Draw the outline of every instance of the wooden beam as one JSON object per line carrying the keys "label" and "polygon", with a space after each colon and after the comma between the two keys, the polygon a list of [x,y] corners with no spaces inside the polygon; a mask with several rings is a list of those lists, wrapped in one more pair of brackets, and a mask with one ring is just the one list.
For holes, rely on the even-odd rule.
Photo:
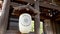
{"label": "wooden beam", "polygon": [[11,2],[10,5],[14,7],[22,6],[22,4],[14,3],[16,2]]}
{"label": "wooden beam", "polygon": [[[60,6],[57,6],[50,4],[42,2],[39,2],[39,6],[46,7],[47,8],[54,9],[60,11]],[[27,2],[33,4],[36,2],[33,0],[15,0],[18,1],[22,1]]]}
{"label": "wooden beam", "polygon": [[38,2],[40,3],[40,6],[52,9],[60,11],[60,6],[57,6],[50,4],[42,2]]}
{"label": "wooden beam", "polygon": [[24,1],[30,3],[34,3],[34,0],[15,0],[18,1]]}
{"label": "wooden beam", "polygon": [[30,9],[35,13],[40,13],[38,10],[29,5],[21,5],[23,6],[13,7],[14,8],[19,10],[23,9],[27,9],[26,8]]}

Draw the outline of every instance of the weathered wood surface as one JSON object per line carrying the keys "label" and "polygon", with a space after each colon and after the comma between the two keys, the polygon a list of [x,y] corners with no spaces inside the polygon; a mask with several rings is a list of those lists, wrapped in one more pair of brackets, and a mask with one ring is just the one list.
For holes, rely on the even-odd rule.
{"label": "weathered wood surface", "polygon": [[[40,2],[39,1],[39,6],[45,7],[48,8],[55,9],[59,11],[60,11],[60,6],[56,6],[48,3]],[[22,1],[27,2],[33,4],[36,2],[33,0],[16,0],[18,1]]]}
{"label": "weathered wood surface", "polygon": [[45,19],[44,22],[44,27],[46,34],[53,34],[52,26],[51,21],[50,19]]}
{"label": "weathered wood surface", "polygon": [[57,6],[50,4],[42,2],[40,2],[40,6],[48,8],[53,9],[60,11],[60,6]]}
{"label": "weathered wood surface", "polygon": [[[35,24],[34,22],[34,34],[40,34],[40,13],[37,14],[35,15],[34,20]],[[40,0],[36,0],[35,3],[35,9],[37,9],[39,13],[39,1]]]}
{"label": "weathered wood surface", "polygon": [[40,16],[38,15],[37,14],[34,18],[35,23],[34,24],[34,30],[35,32],[33,33],[38,34],[40,34]]}
{"label": "weathered wood surface", "polygon": [[7,26],[8,20],[9,8],[10,4],[9,6],[10,0],[4,0],[2,7],[2,15],[0,17],[0,34],[5,34]]}
{"label": "weathered wood surface", "polygon": [[56,34],[56,24],[55,20],[51,19],[51,24],[52,22],[51,26],[52,24],[53,34]]}

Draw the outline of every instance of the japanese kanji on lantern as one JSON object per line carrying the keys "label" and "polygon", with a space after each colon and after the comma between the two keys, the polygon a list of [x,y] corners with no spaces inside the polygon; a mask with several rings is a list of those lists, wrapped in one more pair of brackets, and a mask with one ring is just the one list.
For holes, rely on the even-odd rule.
{"label": "japanese kanji on lantern", "polygon": [[31,30],[31,24],[32,20],[31,15],[27,13],[24,13],[20,15],[19,20],[19,31],[22,33],[29,33]]}

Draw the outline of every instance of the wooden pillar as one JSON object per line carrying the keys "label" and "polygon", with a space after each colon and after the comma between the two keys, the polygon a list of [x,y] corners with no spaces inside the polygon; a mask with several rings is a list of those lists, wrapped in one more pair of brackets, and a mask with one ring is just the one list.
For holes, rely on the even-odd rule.
{"label": "wooden pillar", "polygon": [[1,22],[0,27],[0,34],[5,34],[7,26],[8,20],[9,9],[10,3],[9,5],[10,1],[11,0],[5,0],[3,1],[2,10],[2,15],[0,17],[0,24]]}
{"label": "wooden pillar", "polygon": [[35,14],[34,20],[35,18],[34,27],[34,33],[36,34],[40,34],[40,17],[38,13],[36,16]]}
{"label": "wooden pillar", "polygon": [[36,9],[39,11],[39,0],[35,0],[35,6],[34,4],[35,8]]}
{"label": "wooden pillar", "polygon": [[46,34],[53,34],[52,26],[50,25],[52,25],[50,19],[45,19],[44,22],[44,26]]}
{"label": "wooden pillar", "polygon": [[[35,15],[34,20],[35,18],[34,29],[34,33],[36,34],[40,34],[40,14],[36,14],[38,15]],[[35,0],[35,10],[36,8],[39,12],[39,0]]]}
{"label": "wooden pillar", "polygon": [[56,23],[53,19],[52,21],[52,25],[53,29],[53,34],[56,34]]}
{"label": "wooden pillar", "polygon": [[0,25],[2,25],[4,21],[3,21],[5,18],[7,13],[8,15],[9,11],[9,6],[10,0],[4,0],[2,6],[2,15],[0,17],[0,22],[1,24]]}

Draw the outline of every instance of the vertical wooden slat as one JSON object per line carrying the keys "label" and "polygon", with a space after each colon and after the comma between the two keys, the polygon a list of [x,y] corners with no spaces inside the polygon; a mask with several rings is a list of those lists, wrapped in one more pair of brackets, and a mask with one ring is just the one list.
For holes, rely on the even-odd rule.
{"label": "vertical wooden slat", "polygon": [[52,24],[53,30],[53,34],[56,34],[56,27],[55,23],[56,23],[53,19]]}
{"label": "vertical wooden slat", "polygon": [[10,4],[10,0],[5,0],[3,1],[2,10],[2,15],[0,17],[0,24],[1,22],[0,27],[0,34],[5,34],[7,26],[8,20],[9,8]]}
{"label": "vertical wooden slat", "polygon": [[56,34],[56,22],[53,17],[52,19],[51,17],[51,25],[52,23],[51,27],[52,25],[53,34]]}
{"label": "vertical wooden slat", "polygon": [[45,19],[44,22],[44,26],[46,34],[53,34],[52,25],[50,19]]}
{"label": "vertical wooden slat", "polygon": [[[40,34],[40,14],[36,14],[38,15],[35,15],[34,20],[35,18],[34,29],[34,33],[36,34]],[[39,12],[39,0],[36,0],[35,3],[35,10],[36,8]]]}

